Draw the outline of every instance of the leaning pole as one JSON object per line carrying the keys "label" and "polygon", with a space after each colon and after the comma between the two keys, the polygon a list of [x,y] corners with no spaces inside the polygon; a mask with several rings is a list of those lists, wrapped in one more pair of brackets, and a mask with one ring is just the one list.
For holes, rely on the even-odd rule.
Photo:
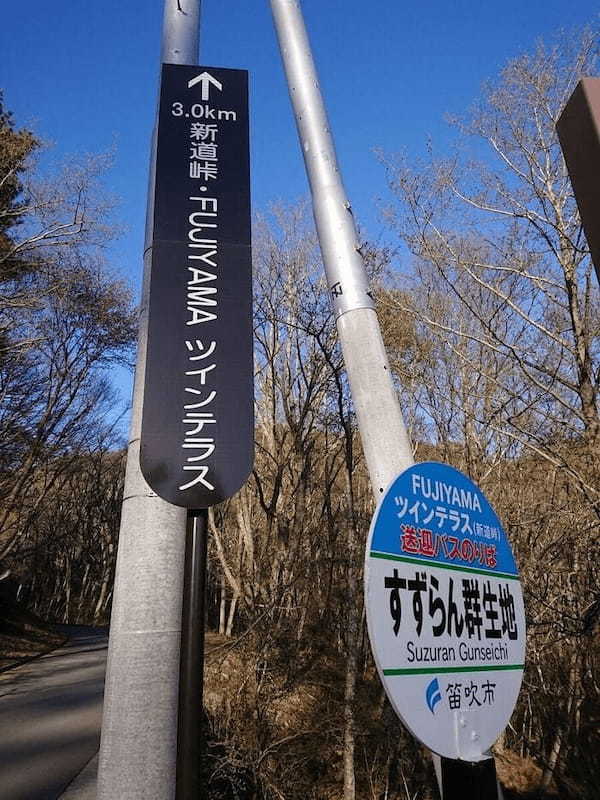
{"label": "leaning pole", "polygon": [[[369,292],[367,276],[352,210],[343,185],[332,136],[299,0],[270,0],[275,25],[311,192],[314,216],[329,290],[336,319],[337,329],[375,502],[379,502],[385,490],[395,477],[415,462],[394,386],[373,300]],[[446,768],[439,756],[432,754],[436,775],[441,789]],[[454,800],[450,792],[445,800]]]}
{"label": "leaning pole", "polygon": [[[153,138],[149,180],[144,255],[144,270],[135,379],[110,633],[98,778],[97,800],[171,800],[175,797],[181,618],[186,531],[186,509],[166,503],[152,491],[141,474],[139,463],[140,437],[146,357],[148,296],[152,247],[156,142],[156,132]],[[175,64],[198,64],[200,0],[165,0],[161,62]]]}
{"label": "leaning pole", "polygon": [[395,391],[363,260],[352,210],[343,185],[327,116],[299,2],[295,0],[270,0],[311,191],[314,216],[339,337],[373,492],[377,503],[394,476],[414,463],[412,451]]}

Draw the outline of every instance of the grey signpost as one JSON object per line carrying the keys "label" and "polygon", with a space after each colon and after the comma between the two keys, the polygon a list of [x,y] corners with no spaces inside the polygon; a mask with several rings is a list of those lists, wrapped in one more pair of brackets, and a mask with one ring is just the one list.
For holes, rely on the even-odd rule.
{"label": "grey signpost", "polygon": [[[404,424],[367,279],[354,218],[343,184],[330,128],[299,0],[270,0],[273,15],[313,201],[313,210],[327,279],[337,323],[337,327],[373,493],[377,503],[395,476],[413,464],[412,450]],[[497,797],[494,761],[490,758],[478,765],[476,780],[464,762],[451,762],[433,757],[440,788],[446,800],[455,797],[465,800],[471,797]]]}
{"label": "grey signpost", "polygon": [[99,800],[138,798],[164,800],[197,796],[199,785],[207,509],[237,491],[250,473],[253,455],[253,402],[247,73],[194,66],[197,62],[200,0],[165,0],[159,116],[152,147],[144,260],[144,278],[132,416],[110,638],[97,793]]}
{"label": "grey signpost", "polygon": [[[146,800],[172,800],[175,795],[177,738],[178,682],[185,549],[186,510],[165,501],[152,490],[140,471],[139,454],[148,326],[148,296],[152,250],[155,150],[153,146],[150,162],[144,255],[144,274],[140,312],[137,356],[126,472],[112,610],[97,789],[98,800],[131,799],[143,796]],[[161,63],[188,64],[198,61],[200,0],[165,0]]]}
{"label": "grey signpost", "polygon": [[580,214],[583,227],[599,282],[600,280],[600,181],[598,177],[600,173],[600,78],[587,78],[581,79],[563,110],[557,123],[556,128]]}

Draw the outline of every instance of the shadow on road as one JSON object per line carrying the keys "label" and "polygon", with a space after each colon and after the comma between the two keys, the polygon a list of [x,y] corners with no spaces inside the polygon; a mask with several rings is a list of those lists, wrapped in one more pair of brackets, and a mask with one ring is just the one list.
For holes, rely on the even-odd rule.
{"label": "shadow on road", "polygon": [[107,642],[107,631],[79,627],[67,629],[72,638],[68,644],[36,660],[0,675],[0,783],[2,800],[55,800],[98,749],[100,730]]}

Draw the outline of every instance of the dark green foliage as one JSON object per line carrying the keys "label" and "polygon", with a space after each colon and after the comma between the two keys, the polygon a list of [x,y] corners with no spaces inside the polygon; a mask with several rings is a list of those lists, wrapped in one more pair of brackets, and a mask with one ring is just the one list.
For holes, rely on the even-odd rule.
{"label": "dark green foliage", "polygon": [[20,266],[20,262],[11,258],[12,244],[11,234],[13,228],[21,223],[23,215],[26,210],[26,201],[22,196],[21,177],[27,166],[27,160],[40,145],[31,132],[24,129],[16,130],[13,121],[11,113],[4,108],[2,95],[0,91],[0,283],[14,277]]}

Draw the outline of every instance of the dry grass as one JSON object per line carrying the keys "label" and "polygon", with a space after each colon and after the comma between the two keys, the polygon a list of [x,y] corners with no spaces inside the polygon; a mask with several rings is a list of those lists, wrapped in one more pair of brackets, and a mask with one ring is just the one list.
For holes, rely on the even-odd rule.
{"label": "dry grass", "polygon": [[544,794],[540,794],[540,786],[542,775],[542,771],[531,758],[523,758],[510,750],[505,750],[495,755],[497,775],[503,787],[506,800],[556,800],[559,794],[555,787],[551,786]]}

